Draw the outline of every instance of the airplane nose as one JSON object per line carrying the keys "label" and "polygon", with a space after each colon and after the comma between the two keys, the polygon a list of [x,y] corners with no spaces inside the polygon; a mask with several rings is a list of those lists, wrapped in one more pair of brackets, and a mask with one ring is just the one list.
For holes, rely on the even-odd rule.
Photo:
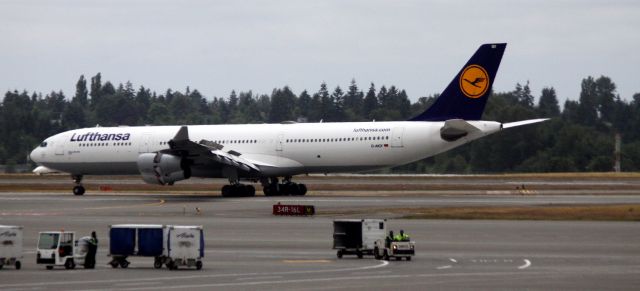
{"label": "airplane nose", "polygon": [[31,161],[38,163],[39,161],[38,152],[39,154],[39,148],[36,148],[30,153],[29,157]]}

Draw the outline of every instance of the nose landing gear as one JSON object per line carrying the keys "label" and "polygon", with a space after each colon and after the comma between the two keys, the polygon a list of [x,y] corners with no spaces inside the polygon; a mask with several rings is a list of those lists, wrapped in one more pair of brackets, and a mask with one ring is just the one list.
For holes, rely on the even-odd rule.
{"label": "nose landing gear", "polygon": [[79,196],[84,194],[85,193],[85,189],[82,185],[81,183],[83,176],[81,175],[72,175],[72,179],[73,179],[76,186],[74,186],[72,191],[74,195]]}

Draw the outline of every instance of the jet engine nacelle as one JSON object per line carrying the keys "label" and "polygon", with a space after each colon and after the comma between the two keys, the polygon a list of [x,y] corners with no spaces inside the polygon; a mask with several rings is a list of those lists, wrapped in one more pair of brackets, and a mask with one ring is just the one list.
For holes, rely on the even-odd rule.
{"label": "jet engine nacelle", "polygon": [[172,185],[175,183],[174,182],[190,178],[191,172],[188,161],[181,157],[169,154],[157,153],[146,153],[139,155],[137,161],[137,165],[144,181],[149,184]]}

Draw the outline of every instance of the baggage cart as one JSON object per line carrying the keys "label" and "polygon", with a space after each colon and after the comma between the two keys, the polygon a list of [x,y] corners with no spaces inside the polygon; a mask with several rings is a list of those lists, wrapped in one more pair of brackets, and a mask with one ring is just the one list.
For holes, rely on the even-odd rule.
{"label": "baggage cart", "polygon": [[202,259],[204,256],[204,238],[202,226],[188,226],[168,225],[166,227],[167,239],[164,257],[164,262],[168,268],[173,270],[181,266],[194,267],[199,270],[202,268]]}
{"label": "baggage cart", "polygon": [[13,265],[17,270],[21,269],[22,264],[21,260],[23,257],[22,251],[23,245],[23,228],[20,226],[0,225],[0,270],[6,265],[8,266]]}
{"label": "baggage cart", "polygon": [[110,239],[109,254],[113,259],[108,263],[114,268],[120,267],[127,268],[130,263],[127,258],[132,256],[145,257],[154,257],[154,268],[161,268],[163,261],[163,241],[166,241],[166,233],[163,225],[147,224],[121,224],[110,226],[109,237]]}
{"label": "baggage cart", "polygon": [[376,241],[385,239],[386,233],[386,219],[340,219],[333,222],[334,231],[333,236],[333,249],[337,249],[337,257],[341,258],[345,255],[356,255],[359,259],[366,255],[373,255]]}

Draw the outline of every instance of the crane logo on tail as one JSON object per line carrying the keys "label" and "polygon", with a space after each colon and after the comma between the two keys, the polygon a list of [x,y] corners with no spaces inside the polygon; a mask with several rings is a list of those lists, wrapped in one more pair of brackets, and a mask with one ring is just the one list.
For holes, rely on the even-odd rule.
{"label": "crane logo on tail", "polygon": [[486,92],[489,86],[489,77],[487,71],[482,67],[478,65],[468,65],[463,71],[460,75],[459,83],[461,91],[468,97],[474,99],[483,96]]}

